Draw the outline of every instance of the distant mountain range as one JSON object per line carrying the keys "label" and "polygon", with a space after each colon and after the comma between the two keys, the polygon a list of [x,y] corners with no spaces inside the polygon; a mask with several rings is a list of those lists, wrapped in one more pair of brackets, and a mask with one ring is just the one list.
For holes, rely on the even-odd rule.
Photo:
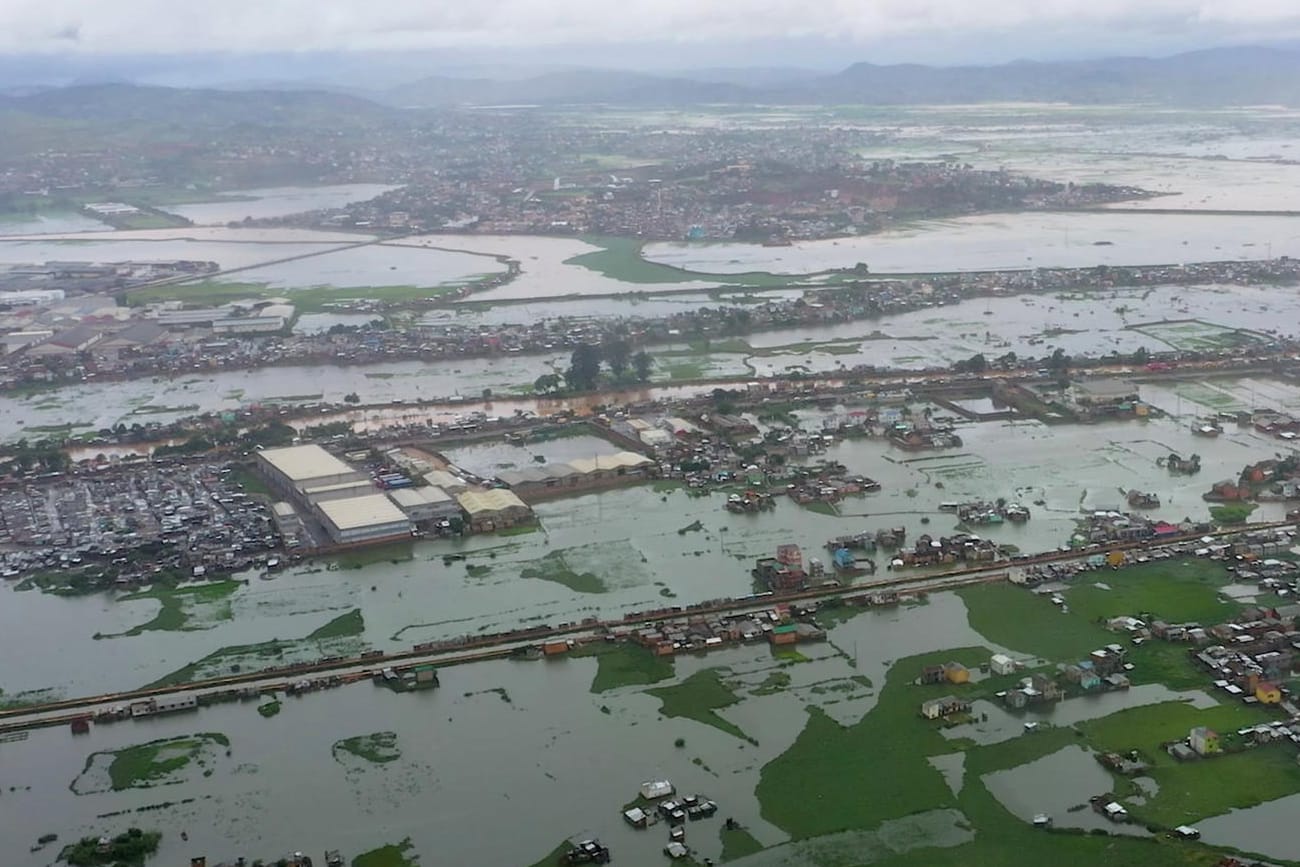
{"label": "distant mountain range", "polygon": [[393,110],[372,100],[343,93],[314,90],[272,90],[240,91],[151,87],[118,83],[39,89],[28,88],[21,92],[0,96],[0,111],[63,120],[121,123],[181,123],[196,126],[229,126],[234,124],[255,123],[266,126],[309,126],[318,121],[361,123],[390,115]]}
{"label": "distant mountain range", "polygon": [[508,80],[483,78],[433,77],[372,94],[376,99],[396,106],[423,107],[454,105],[600,103],[631,105],[679,105],[719,103],[907,105],[995,102],[1059,102],[1083,104],[1142,102],[1186,106],[1245,104],[1300,105],[1300,52],[1269,47],[1202,50],[1161,59],[1127,58],[1066,62],[1018,62],[995,66],[934,67],[909,64],[882,66],[861,62],[829,76],[796,69],[723,70],[670,76],[601,70],[576,70]]}
{"label": "distant mountain range", "polygon": [[306,124],[317,118],[344,118],[352,125],[385,116],[396,108],[430,108],[466,105],[572,105],[683,106],[713,104],[833,104],[890,105],[1007,102],[1054,102],[1078,104],[1146,103],[1189,107],[1258,104],[1300,106],[1300,51],[1267,47],[1204,50],[1160,59],[1128,58],[1070,62],[1018,62],[995,66],[944,67],[858,63],[832,75],[794,68],[730,68],[659,74],[599,69],[580,69],[498,77],[434,76],[378,91],[266,80],[245,82],[226,89],[186,89],[139,86],[127,83],[85,84],[55,88],[26,87],[0,96],[0,111],[65,119],[175,122],[178,118],[213,123]]}

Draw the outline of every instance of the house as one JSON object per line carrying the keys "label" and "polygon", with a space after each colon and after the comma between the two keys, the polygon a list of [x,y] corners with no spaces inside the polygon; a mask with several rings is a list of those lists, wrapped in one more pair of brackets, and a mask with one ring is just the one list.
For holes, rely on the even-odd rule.
{"label": "house", "polygon": [[1261,704],[1276,704],[1280,703],[1282,698],[1280,690],[1278,686],[1272,682],[1260,680],[1256,685],[1254,695]]}
{"label": "house", "polygon": [[1193,728],[1189,733],[1188,744],[1195,753],[1201,757],[1218,754],[1222,751],[1219,734],[1210,728],[1202,726]]}
{"label": "house", "polygon": [[675,791],[673,784],[667,780],[652,780],[641,783],[640,792],[640,796],[646,800],[654,800],[671,796]]}
{"label": "house", "polygon": [[922,703],[920,707],[920,713],[923,718],[931,720],[945,718],[954,714],[970,711],[970,703],[952,696],[945,696],[940,698],[932,699]]}
{"label": "house", "polygon": [[990,664],[990,670],[995,675],[1005,675],[1014,673],[1016,670],[1016,664],[1014,660],[1003,654],[995,654],[991,657]]}
{"label": "house", "polygon": [[1083,690],[1092,690],[1100,687],[1102,683],[1101,677],[1095,669],[1094,665],[1090,660],[1064,666],[1063,672],[1067,680],[1078,684]]}
{"label": "house", "polygon": [[1043,674],[1032,674],[1029,679],[1029,687],[1041,694],[1043,701],[1056,701],[1063,698],[1063,693],[1059,685],[1051,678]]}
{"label": "house", "polygon": [[920,679],[921,684],[935,684],[944,682],[945,678],[945,671],[943,665],[924,666]]}
{"label": "house", "polygon": [[961,684],[968,683],[970,679],[970,672],[966,667],[956,662],[947,662],[943,667],[945,679],[950,683],[955,684]]}
{"label": "house", "polygon": [[1238,486],[1236,482],[1230,479],[1226,479],[1213,483],[1210,491],[1202,497],[1210,501],[1237,501],[1248,495],[1249,491]]}

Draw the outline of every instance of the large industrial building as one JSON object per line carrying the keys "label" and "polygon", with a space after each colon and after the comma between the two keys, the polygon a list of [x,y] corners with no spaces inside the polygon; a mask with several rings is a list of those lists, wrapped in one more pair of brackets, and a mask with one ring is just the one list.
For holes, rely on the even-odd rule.
{"label": "large industrial building", "polygon": [[411,519],[384,494],[377,492],[369,477],[319,446],[305,445],[265,450],[258,453],[258,468],[276,493],[304,513],[315,517],[334,545],[349,545],[410,536],[412,528]]}
{"label": "large industrial building", "polygon": [[623,451],[615,454],[576,459],[566,463],[550,463],[534,467],[501,471],[497,477],[500,482],[526,500],[533,500],[572,493],[586,489],[602,488],[625,481],[632,482],[644,478],[656,464],[652,459],[634,452]]}
{"label": "large industrial building", "polygon": [[470,528],[476,532],[499,530],[530,519],[532,515],[531,509],[513,492],[503,489],[470,490],[457,495],[457,500],[462,511],[466,514]]}
{"label": "large industrial building", "polygon": [[261,450],[257,456],[258,467],[276,491],[287,498],[302,497],[308,489],[316,489],[334,485],[362,482],[369,486],[368,477],[316,444]]}
{"label": "large industrial building", "polygon": [[432,486],[393,489],[387,496],[413,521],[419,522],[444,520],[461,517],[461,507],[444,489]]}
{"label": "large industrial building", "polygon": [[320,502],[316,506],[316,513],[335,544],[345,545],[411,537],[412,525],[410,518],[381,492],[368,495]]}

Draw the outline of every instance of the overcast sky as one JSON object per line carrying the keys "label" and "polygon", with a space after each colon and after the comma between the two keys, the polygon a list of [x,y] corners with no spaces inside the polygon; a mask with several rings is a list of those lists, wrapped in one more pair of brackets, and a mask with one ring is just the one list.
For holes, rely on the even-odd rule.
{"label": "overcast sky", "polygon": [[[1157,54],[1222,44],[1244,44],[1300,38],[1300,0],[0,0],[0,53],[167,54],[220,51],[250,52],[411,50],[433,48],[480,49],[550,46],[666,46],[694,59],[708,46],[716,46],[729,63],[737,46],[831,45],[836,54],[886,62],[995,62],[1023,57],[1096,56],[1120,53]],[[773,65],[801,58],[755,57],[755,63]]]}

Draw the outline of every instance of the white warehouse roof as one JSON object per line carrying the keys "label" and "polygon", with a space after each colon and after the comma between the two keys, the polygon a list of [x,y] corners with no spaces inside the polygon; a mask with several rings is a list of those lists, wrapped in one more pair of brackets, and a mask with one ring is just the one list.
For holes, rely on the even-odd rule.
{"label": "white warehouse roof", "polygon": [[364,496],[321,502],[317,507],[328,520],[341,531],[358,528],[407,522],[407,516],[384,494],[378,493]]}
{"label": "white warehouse roof", "polygon": [[261,458],[271,465],[290,480],[298,481],[356,472],[353,468],[318,445],[303,445],[289,447],[263,450],[260,454]]}
{"label": "white warehouse roof", "polygon": [[453,498],[440,488],[433,486],[416,488],[403,488],[390,491],[388,495],[397,505],[407,508],[417,508],[423,505],[451,503]]}

